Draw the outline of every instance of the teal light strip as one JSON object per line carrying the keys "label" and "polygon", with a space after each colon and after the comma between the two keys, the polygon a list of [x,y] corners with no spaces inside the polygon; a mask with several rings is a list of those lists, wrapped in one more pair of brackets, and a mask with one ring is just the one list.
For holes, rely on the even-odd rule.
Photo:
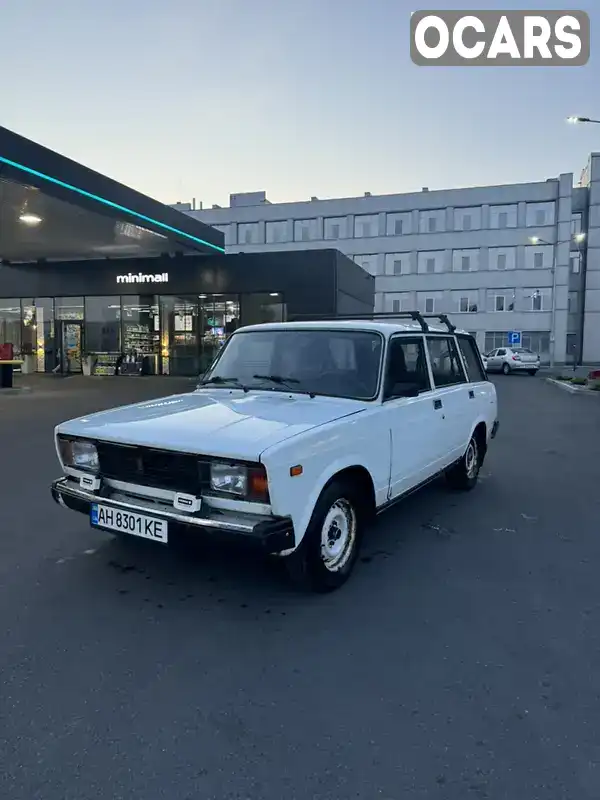
{"label": "teal light strip", "polygon": [[156,220],[77,187],[50,176],[1,156],[0,157],[0,162],[14,168],[58,186],[76,193],[106,206],[135,217],[141,220],[152,224],[165,230],[190,240],[196,243],[213,249],[221,253],[225,253],[225,249],[194,236],[169,225]]}

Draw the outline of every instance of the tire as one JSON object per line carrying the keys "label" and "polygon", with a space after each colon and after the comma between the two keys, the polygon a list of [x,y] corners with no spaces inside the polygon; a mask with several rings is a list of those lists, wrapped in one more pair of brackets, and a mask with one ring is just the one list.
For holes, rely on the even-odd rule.
{"label": "tire", "polygon": [[510,366],[506,363],[504,363],[502,367],[502,371],[504,375],[506,375],[510,374],[511,370]]}
{"label": "tire", "polygon": [[[304,590],[321,593],[333,591],[342,586],[350,577],[357,560],[366,522],[366,503],[360,503],[360,489],[351,481],[335,480],[323,490],[316,504],[304,537],[298,549],[291,555],[284,559],[288,574],[293,583]],[[331,536],[337,533],[337,539]]]}
{"label": "tire", "polygon": [[474,433],[461,460],[446,472],[446,479],[450,488],[461,491],[468,491],[474,488],[477,483],[479,473],[483,459],[483,455],[480,442],[477,436]]}
{"label": "tire", "polygon": [[528,373],[531,376],[535,376],[537,374],[537,370],[535,369],[531,370],[529,370]]}

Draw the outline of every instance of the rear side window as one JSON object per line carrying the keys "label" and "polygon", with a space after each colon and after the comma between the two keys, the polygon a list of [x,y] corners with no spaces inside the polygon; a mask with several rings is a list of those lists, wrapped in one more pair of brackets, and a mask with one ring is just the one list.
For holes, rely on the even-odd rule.
{"label": "rear side window", "polygon": [[468,375],[468,379],[472,382],[485,381],[486,377],[483,370],[475,342],[472,339],[464,337],[457,337],[458,344],[466,366]]}
{"label": "rear side window", "polygon": [[436,387],[453,385],[466,382],[466,377],[459,356],[457,347],[454,338],[446,337],[427,337],[427,344],[429,352],[434,382]]}

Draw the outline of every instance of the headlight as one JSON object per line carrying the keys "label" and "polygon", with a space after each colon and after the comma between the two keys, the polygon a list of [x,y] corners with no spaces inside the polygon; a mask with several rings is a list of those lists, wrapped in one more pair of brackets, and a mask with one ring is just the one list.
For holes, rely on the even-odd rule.
{"label": "headlight", "polygon": [[59,449],[64,465],[76,469],[88,472],[97,472],[99,468],[98,453],[94,443],[81,440],[72,440],[59,438]]}
{"label": "headlight", "polygon": [[248,471],[246,467],[242,466],[223,463],[211,463],[211,488],[216,491],[229,493],[242,496],[247,495],[248,485]]}
{"label": "headlight", "polygon": [[233,495],[255,502],[268,503],[269,499],[268,483],[266,471],[262,465],[244,465],[215,462],[211,463],[211,490]]}

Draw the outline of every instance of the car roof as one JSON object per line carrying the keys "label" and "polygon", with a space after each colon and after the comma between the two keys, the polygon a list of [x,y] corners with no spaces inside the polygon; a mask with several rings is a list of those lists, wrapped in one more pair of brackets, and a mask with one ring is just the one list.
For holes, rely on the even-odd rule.
{"label": "car roof", "polygon": [[[383,322],[359,319],[355,320],[344,319],[340,320],[305,321],[291,322],[265,323],[241,327],[236,332],[275,330],[345,330],[373,332],[378,332],[388,337],[396,333],[418,334],[423,333],[420,323],[411,321],[401,322],[387,321]],[[444,325],[432,324],[427,320],[429,331],[433,333],[448,334],[448,330]],[[457,329],[455,333],[467,335],[466,331]]]}

